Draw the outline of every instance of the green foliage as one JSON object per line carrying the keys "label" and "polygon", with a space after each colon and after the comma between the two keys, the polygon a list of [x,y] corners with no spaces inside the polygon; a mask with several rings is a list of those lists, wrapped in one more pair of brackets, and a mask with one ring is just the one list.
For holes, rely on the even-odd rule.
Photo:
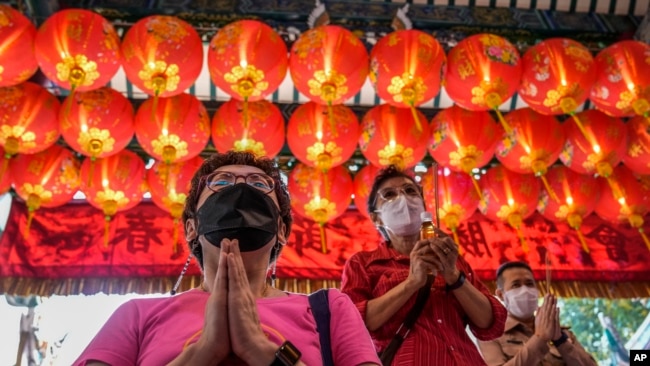
{"label": "green foliage", "polygon": [[610,361],[613,356],[613,350],[606,338],[603,337],[604,329],[597,314],[602,313],[611,319],[614,327],[620,337],[621,347],[624,347],[626,343],[636,331],[650,311],[650,298],[636,299],[618,299],[614,300],[599,298],[595,299],[583,298],[566,298],[558,300],[558,304],[561,310],[560,316],[562,325],[569,326],[583,346],[597,361]]}

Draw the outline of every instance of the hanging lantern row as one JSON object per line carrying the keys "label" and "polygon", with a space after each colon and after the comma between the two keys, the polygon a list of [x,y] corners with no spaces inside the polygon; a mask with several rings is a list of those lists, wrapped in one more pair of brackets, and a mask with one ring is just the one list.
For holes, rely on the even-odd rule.
{"label": "hanging lantern row", "polygon": [[[219,29],[210,41],[206,63],[212,82],[235,99],[244,102],[244,112],[248,103],[266,98],[278,88],[288,71],[295,87],[310,100],[329,107],[340,104],[357,94],[368,76],[380,98],[390,105],[411,110],[417,129],[421,127],[416,107],[438,95],[441,84],[454,102],[465,109],[476,111],[494,110],[505,131],[510,133],[510,127],[498,108],[516,93],[534,110],[544,115],[573,114],[588,98],[600,110],[614,117],[650,116],[650,76],[646,71],[650,62],[650,45],[630,40],[620,41],[602,50],[594,57],[584,45],[566,38],[547,39],[527,49],[523,55],[505,38],[492,34],[476,34],[462,40],[446,54],[434,37],[424,32],[411,29],[392,32],[379,40],[369,54],[357,36],[339,25],[322,25],[304,32],[288,50],[282,38],[266,24],[253,20],[239,20]],[[190,24],[174,16],[156,15],[141,19],[128,29],[121,42],[111,23],[97,13],[81,9],[67,9],[56,12],[37,29],[18,11],[3,5],[0,9],[0,87],[20,84],[33,75],[38,66],[53,83],[72,92],[92,90],[104,86],[122,65],[129,81],[153,98],[174,96],[185,92],[196,80],[204,64],[201,38]],[[337,127],[331,118],[332,131]]]}
{"label": "hanging lantern row", "polygon": [[[622,164],[614,168],[609,178],[597,178],[590,174],[580,174],[563,165],[554,165],[547,170],[547,183],[550,189],[545,191],[534,174],[510,171],[503,164],[489,167],[479,181],[481,196],[477,192],[469,175],[442,167],[438,168],[438,197],[435,193],[432,169],[421,179],[427,206],[432,209],[437,206],[441,225],[456,237],[458,226],[473,215],[477,208],[489,219],[505,222],[516,231],[524,251],[528,249],[522,227],[523,221],[537,211],[552,221],[565,223],[575,230],[584,250],[588,252],[589,248],[580,230],[581,221],[593,212],[613,224],[626,224],[638,229],[650,251],[650,242],[643,230],[644,218],[650,210],[650,182],[647,175],[636,174]],[[56,207],[69,202],[77,191],[83,192],[90,204],[102,211],[105,217],[104,238],[104,249],[108,248],[111,235],[111,219],[116,213],[128,210],[140,202],[145,192],[150,192],[153,202],[169,214],[174,221],[174,238],[177,243],[181,214],[190,186],[190,179],[204,160],[198,156],[184,162],[169,164],[158,162],[146,170],[141,157],[127,149],[105,158],[85,159],[82,164],[68,149],[55,144],[43,151],[33,154],[20,154],[10,161],[0,181],[2,192],[6,192],[11,186],[28,207],[28,215],[24,235],[28,236],[32,219],[40,207]],[[353,178],[341,164],[326,171],[300,163],[291,172],[288,179],[294,213],[319,223],[323,253],[327,251],[324,225],[342,214],[348,207],[353,195],[355,204],[366,217],[370,216],[366,209],[369,192],[379,168],[371,164],[364,167]],[[608,180],[613,180],[619,189],[620,196],[615,195]],[[94,174],[90,175],[91,164],[94,164]]]}
{"label": "hanging lantern row", "polygon": [[[293,112],[286,129],[282,115],[274,104],[265,100],[247,103],[232,99],[221,106],[211,120],[203,104],[193,95],[184,93],[174,96],[145,101],[135,112],[126,98],[109,87],[69,95],[63,102],[68,108],[61,108],[59,100],[38,85],[28,81],[15,86],[0,88],[0,144],[4,149],[3,165],[16,154],[32,154],[42,151],[56,142],[60,135],[72,149],[90,158],[90,176],[93,171],[92,161],[115,154],[124,149],[135,135],[145,152],[157,160],[169,164],[184,162],[199,155],[211,139],[218,151],[234,150],[251,151],[260,156],[273,157],[279,153],[286,140],[293,154],[304,164],[326,171],[347,161],[357,148],[374,166],[383,167],[393,164],[402,169],[413,167],[423,159],[428,151],[439,165],[470,175],[496,157],[507,169],[520,173],[532,173],[539,178],[554,200],[554,194],[544,176],[546,170],[558,160],[571,169],[581,174],[591,174],[607,178],[615,195],[620,196],[617,186],[609,178],[614,168],[622,162],[637,174],[650,174],[650,136],[642,116],[632,118],[626,125],[620,118],[609,116],[595,109],[575,113],[574,118],[561,123],[553,116],[540,114],[529,108],[514,110],[502,117],[510,127],[510,134],[485,111],[473,111],[454,106],[441,110],[429,123],[421,111],[415,110],[417,118],[407,109],[384,104],[369,109],[359,123],[354,112],[344,105],[326,106],[311,102],[302,105]],[[483,195],[476,182],[472,181],[478,195]],[[329,120],[334,120],[339,128],[333,129]]]}

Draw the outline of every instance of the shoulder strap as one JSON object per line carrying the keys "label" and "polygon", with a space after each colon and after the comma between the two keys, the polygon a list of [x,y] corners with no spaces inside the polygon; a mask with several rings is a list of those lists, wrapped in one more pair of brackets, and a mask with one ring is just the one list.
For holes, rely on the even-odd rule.
{"label": "shoulder strap", "polygon": [[407,315],[404,321],[388,345],[380,355],[380,360],[382,361],[382,365],[391,365],[394,357],[400,347],[421,313],[429,297],[434,277],[432,275],[428,275],[426,284],[418,290],[416,301],[411,310]]}
{"label": "shoulder strap", "polygon": [[315,319],[320,338],[321,352],[324,366],[334,366],[332,354],[330,335],[330,318],[331,318],[329,306],[328,293],[328,289],[322,289],[313,293],[308,296],[310,305],[312,309],[312,313]]}

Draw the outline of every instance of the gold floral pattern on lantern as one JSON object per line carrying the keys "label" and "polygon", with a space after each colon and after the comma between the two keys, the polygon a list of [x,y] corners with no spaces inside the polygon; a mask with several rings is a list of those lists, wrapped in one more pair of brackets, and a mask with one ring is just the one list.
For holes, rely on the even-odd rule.
{"label": "gold floral pattern on lantern", "polygon": [[97,192],[96,197],[96,201],[101,202],[104,209],[104,214],[108,216],[114,216],[117,212],[118,207],[122,207],[127,205],[131,201],[125,196],[123,191],[115,191],[109,188],[106,188],[102,191]]}
{"label": "gold floral pattern on lantern", "polygon": [[388,145],[379,151],[378,150],[379,161],[382,166],[393,165],[397,166],[399,169],[403,169],[414,161],[413,154],[413,149],[410,147],[406,148],[400,144],[393,145]]}
{"label": "gold floral pattern on lantern", "polygon": [[143,69],[138,72],[138,77],[143,81],[146,88],[154,91],[156,95],[158,95],[164,92],[172,92],[176,90],[180,81],[179,70],[178,65],[174,64],[167,65],[167,63],[157,59],[154,63],[144,63]]}
{"label": "gold floral pattern on lantern", "polygon": [[224,79],[230,84],[233,91],[245,97],[256,97],[261,95],[269,86],[268,82],[264,80],[265,78],[265,74],[263,70],[258,69],[252,65],[247,65],[244,67],[237,65],[224,75]]}
{"label": "gold floral pattern on lantern", "polygon": [[562,111],[560,104],[562,100],[568,96],[572,96],[581,94],[582,92],[578,83],[573,83],[567,86],[563,85],[559,85],[557,89],[553,89],[548,91],[546,97],[543,102],[543,106],[551,108],[555,110]]}
{"label": "gold floral pattern on lantern", "polygon": [[496,108],[503,102],[499,96],[507,94],[508,89],[502,78],[498,77],[491,81],[482,80],[479,85],[480,86],[473,87],[471,91],[473,96],[471,102],[476,105],[481,107],[486,106],[492,109]]}
{"label": "gold floral pattern on lantern", "polygon": [[386,90],[393,96],[393,100],[398,103],[402,103],[404,102],[412,104],[423,99],[427,88],[421,77],[413,77],[411,74],[404,72],[401,77],[396,76],[391,79],[391,84]]}
{"label": "gold floral pattern on lantern", "polygon": [[259,142],[249,138],[244,138],[234,142],[234,151],[247,151],[252,153],[257,156],[266,156],[265,145],[261,142]]}
{"label": "gold floral pattern on lantern", "polygon": [[163,204],[168,207],[173,218],[179,218],[181,217],[187,195],[184,193],[179,193],[175,192],[169,192],[167,196],[162,198]]}
{"label": "gold floral pattern on lantern", "polygon": [[321,223],[327,222],[329,218],[336,215],[336,204],[332,202],[325,198],[317,198],[319,197],[313,199],[308,203],[304,205],[305,210],[308,215],[316,222]]}
{"label": "gold floral pattern on lantern", "polygon": [[[635,85],[633,90],[626,90],[620,94],[620,100],[616,104],[616,108],[622,110],[626,110],[630,108],[638,109],[638,104],[634,103],[638,100],[636,99],[643,100],[638,98],[645,98],[650,99],[650,86],[646,87],[639,85]],[[647,113],[647,106],[646,108],[645,108]],[[637,104],[637,106],[633,105]]]}
{"label": "gold floral pattern on lantern", "polygon": [[334,70],[324,71],[326,70],[319,70],[313,73],[313,78],[308,81],[309,91],[311,95],[319,97],[330,102],[338,99],[347,93],[348,89],[346,85],[347,79],[345,75],[339,73]]}
{"label": "gold floral pattern on lantern", "polygon": [[46,189],[40,184],[36,184],[32,185],[31,183],[23,183],[22,189],[28,196],[27,202],[27,206],[34,210],[40,208],[40,205],[45,202],[46,203],[52,199],[52,192]]}
{"label": "gold floral pattern on lantern", "polygon": [[109,152],[113,150],[115,139],[111,137],[111,132],[107,129],[100,129],[93,127],[86,131],[80,132],[77,142],[92,156],[96,156],[102,153]]}
{"label": "gold floral pattern on lantern", "polygon": [[[591,172],[594,172],[600,176],[606,178],[610,177],[613,172],[613,168],[609,162],[607,156],[604,157],[602,153],[593,153],[588,155],[586,160],[582,165],[585,169]],[[611,153],[607,155],[611,155]]]}
{"label": "gold floral pattern on lantern", "polygon": [[66,82],[70,82],[71,85],[77,86],[91,86],[100,75],[97,69],[97,64],[93,61],[89,61],[87,57],[84,55],[79,54],[74,57],[68,56],[62,59],[62,61],[56,64],[57,78],[61,81]]}
{"label": "gold floral pattern on lantern", "polygon": [[510,205],[502,205],[496,215],[500,219],[507,222],[509,224],[515,229],[519,229],[523,221],[522,213],[525,213],[527,210],[526,205],[514,203]]}
{"label": "gold floral pattern on lantern", "polygon": [[187,142],[181,140],[179,136],[175,134],[167,135],[162,134],[156,139],[151,142],[154,153],[162,157],[167,162],[175,161],[176,159],[180,159],[188,154],[187,146]]}
{"label": "gold floral pattern on lantern", "polygon": [[439,209],[440,213],[440,217],[442,217],[446,227],[450,228],[451,230],[455,230],[460,224],[461,218],[465,216],[465,210],[462,205],[456,203],[446,202],[441,205]]}
{"label": "gold floral pattern on lantern", "polygon": [[519,160],[521,169],[526,170],[532,170],[534,174],[538,175],[541,174],[545,174],[546,170],[547,170],[546,163],[550,158],[550,153],[544,149],[538,149],[526,155],[521,156]]}
{"label": "gold floral pattern on lantern", "polygon": [[450,165],[458,168],[464,172],[469,173],[476,167],[476,161],[480,160],[483,153],[483,151],[477,149],[476,145],[469,145],[467,146],[461,146],[455,151],[449,152]]}
{"label": "gold floral pattern on lantern", "polygon": [[307,157],[308,161],[313,162],[316,167],[322,170],[327,170],[333,166],[338,164],[342,159],[342,148],[332,141],[331,141],[326,144],[319,142],[314,143],[313,145],[307,148]]}
{"label": "gold floral pattern on lantern", "polygon": [[[19,141],[27,148],[32,148],[36,145],[34,141],[36,137],[34,133],[30,131],[26,132],[25,126],[15,125],[17,126],[3,125],[0,128],[0,140],[5,140],[5,145],[4,147],[7,152],[13,155],[13,154],[17,153]],[[16,152],[12,151],[16,150]]]}

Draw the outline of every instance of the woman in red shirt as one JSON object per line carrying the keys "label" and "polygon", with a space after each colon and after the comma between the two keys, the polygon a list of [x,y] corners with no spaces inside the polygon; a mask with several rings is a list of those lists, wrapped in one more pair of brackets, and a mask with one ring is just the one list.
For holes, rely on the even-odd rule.
{"label": "woman in red shirt", "polygon": [[355,253],[346,263],[342,279],[342,291],[348,295],[357,306],[379,352],[383,351],[395,336],[407,315],[413,309],[419,289],[427,285],[427,276],[433,275],[429,297],[414,325],[395,354],[393,365],[485,365],[484,360],[465,330],[467,325],[478,340],[496,339],[503,334],[507,312],[501,304],[476,277],[471,267],[458,253],[458,245],[440,229],[436,238],[420,240],[421,213],[425,211],[424,199],[421,189],[412,177],[391,165],[379,173],[374,182],[368,200],[368,209],[372,219],[385,241],[372,251]]}

